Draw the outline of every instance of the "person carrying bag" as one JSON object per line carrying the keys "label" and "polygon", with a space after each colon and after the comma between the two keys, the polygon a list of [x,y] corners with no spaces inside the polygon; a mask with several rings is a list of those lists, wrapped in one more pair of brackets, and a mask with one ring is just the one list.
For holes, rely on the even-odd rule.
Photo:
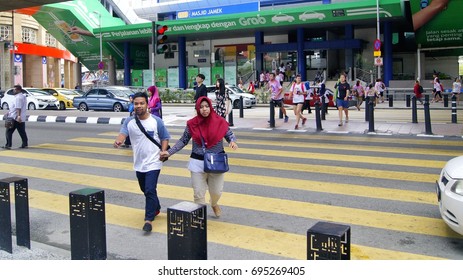
{"label": "person carrying bag", "polygon": [[228,171],[228,156],[225,154],[223,146],[223,137],[229,143],[229,147],[235,150],[237,149],[236,138],[225,119],[216,114],[213,109],[211,100],[204,96],[198,98],[195,108],[198,114],[188,121],[184,133],[174,146],[166,151],[161,153],[161,158],[168,157],[178,152],[192,140],[192,151],[189,162],[188,167],[191,173],[192,185],[194,192],[194,202],[200,204],[206,204],[205,199],[206,190],[208,190],[211,198],[210,203],[216,217],[221,217],[221,209],[218,204],[218,202],[222,194],[225,172]]}

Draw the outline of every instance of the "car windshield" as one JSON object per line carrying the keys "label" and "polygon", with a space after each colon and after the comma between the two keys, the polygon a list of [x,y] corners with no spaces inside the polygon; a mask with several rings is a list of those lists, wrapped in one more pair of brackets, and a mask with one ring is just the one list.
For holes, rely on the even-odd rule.
{"label": "car windshield", "polygon": [[127,98],[132,94],[134,93],[132,91],[128,89],[129,90],[112,89],[108,90],[113,94],[118,97]]}
{"label": "car windshield", "polygon": [[29,93],[30,93],[35,96],[39,96],[44,95],[50,96],[51,94],[45,91],[44,91],[37,89],[28,89]]}
{"label": "car windshield", "polygon": [[229,89],[233,91],[233,92],[240,93],[245,93],[244,91],[239,88],[235,86],[229,86]]}

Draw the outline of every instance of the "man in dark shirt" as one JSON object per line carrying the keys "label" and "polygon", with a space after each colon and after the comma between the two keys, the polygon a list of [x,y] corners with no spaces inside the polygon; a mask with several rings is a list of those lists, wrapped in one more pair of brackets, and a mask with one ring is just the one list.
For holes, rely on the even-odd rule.
{"label": "man in dark shirt", "polygon": [[196,101],[199,97],[204,96],[208,97],[207,96],[207,91],[206,87],[203,83],[205,79],[205,76],[201,73],[196,76],[197,87],[196,85],[196,93],[194,99],[195,104],[196,102]]}

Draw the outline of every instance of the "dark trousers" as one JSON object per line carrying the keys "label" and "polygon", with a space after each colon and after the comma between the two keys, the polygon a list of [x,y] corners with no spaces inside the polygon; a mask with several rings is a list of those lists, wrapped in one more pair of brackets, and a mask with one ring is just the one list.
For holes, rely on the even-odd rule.
{"label": "dark trousers", "polygon": [[145,194],[145,221],[153,221],[155,217],[155,213],[160,210],[161,206],[157,194],[157,184],[159,175],[161,170],[152,170],[147,172],[136,172],[137,177],[141,191]]}
{"label": "dark trousers", "polygon": [[12,128],[6,129],[5,136],[6,134],[6,143],[5,147],[12,147],[12,137],[15,130],[17,129],[22,141],[22,145],[23,147],[28,146],[28,138],[26,132],[25,126],[25,122],[18,122],[15,120]]}

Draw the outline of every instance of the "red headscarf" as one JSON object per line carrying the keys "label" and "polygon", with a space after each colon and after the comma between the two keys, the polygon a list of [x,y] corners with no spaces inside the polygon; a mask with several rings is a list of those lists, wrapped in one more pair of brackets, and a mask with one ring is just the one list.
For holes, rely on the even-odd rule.
{"label": "red headscarf", "polygon": [[[206,148],[210,148],[214,146],[223,139],[228,130],[229,126],[225,119],[216,114],[212,106],[212,102],[209,98],[205,96],[201,96],[197,101],[195,107],[197,112],[197,116],[187,121],[187,125],[189,129],[191,135],[193,139],[197,144],[201,145],[201,135],[205,142]],[[200,113],[200,106],[203,101],[207,101],[209,105],[210,109],[210,113],[208,117],[203,117]]]}

